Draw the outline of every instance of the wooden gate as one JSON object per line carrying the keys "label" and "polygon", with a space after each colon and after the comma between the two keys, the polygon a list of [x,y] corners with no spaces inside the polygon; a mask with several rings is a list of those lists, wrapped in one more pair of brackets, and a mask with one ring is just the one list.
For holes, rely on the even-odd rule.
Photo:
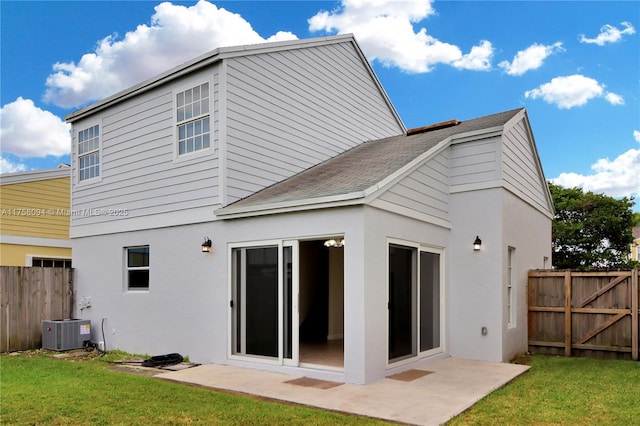
{"label": "wooden gate", "polygon": [[638,306],[639,302],[638,269],[622,271],[598,272],[580,272],[568,270],[537,270],[529,272],[528,289],[528,326],[529,352],[585,356],[603,358],[614,358],[638,360],[639,344],[639,319]]}

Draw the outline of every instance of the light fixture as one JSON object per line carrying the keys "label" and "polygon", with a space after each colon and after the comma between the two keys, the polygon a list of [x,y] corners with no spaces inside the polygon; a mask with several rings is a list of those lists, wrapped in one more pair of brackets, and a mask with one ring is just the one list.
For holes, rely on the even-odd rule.
{"label": "light fixture", "polygon": [[205,237],[204,241],[202,244],[202,252],[205,253],[210,253],[212,250],[212,244],[211,240],[207,237]]}
{"label": "light fixture", "polygon": [[345,242],[344,239],[329,239],[324,242],[325,247],[332,248],[339,248],[344,247]]}
{"label": "light fixture", "polygon": [[473,250],[475,251],[479,251],[481,247],[482,242],[478,235],[476,238],[473,244]]}

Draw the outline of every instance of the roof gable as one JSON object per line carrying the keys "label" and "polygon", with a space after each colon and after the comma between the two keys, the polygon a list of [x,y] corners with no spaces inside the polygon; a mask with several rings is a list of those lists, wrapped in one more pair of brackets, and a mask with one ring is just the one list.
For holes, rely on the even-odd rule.
{"label": "roof gable", "polygon": [[367,68],[372,79],[385,100],[400,126],[405,127],[374,72],[357,43],[353,34],[343,34],[343,35],[264,43],[217,48],[167,71],[92,104],[77,110],[64,117],[67,122],[72,123],[121,102],[204,68],[215,64],[227,59],[299,49],[343,43],[351,44],[356,50],[360,58]]}
{"label": "roof gable", "polygon": [[216,211],[217,216],[230,216],[264,214],[289,209],[315,208],[328,203],[356,204],[370,201],[438,152],[448,146],[453,139],[469,137],[475,138],[480,134],[499,131],[511,119],[523,109],[518,109],[460,122],[454,125],[429,129],[363,143],[322,163]]}

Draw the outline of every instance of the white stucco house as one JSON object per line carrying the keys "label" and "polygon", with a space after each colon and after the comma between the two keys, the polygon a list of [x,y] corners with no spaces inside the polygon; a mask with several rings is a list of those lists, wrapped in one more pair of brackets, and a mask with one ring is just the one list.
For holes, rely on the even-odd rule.
{"label": "white stucco house", "polygon": [[550,266],[552,205],[526,111],[517,109],[479,118],[407,130],[351,34],[331,37],[217,49],[177,68],[67,116],[73,127],[71,234],[79,300],[91,300],[78,317],[92,320],[92,340],[129,352],[155,355],[178,352],[195,362],[227,364],[353,383],[369,383],[438,357],[450,356],[504,362],[527,350],[526,285],[528,269]]}

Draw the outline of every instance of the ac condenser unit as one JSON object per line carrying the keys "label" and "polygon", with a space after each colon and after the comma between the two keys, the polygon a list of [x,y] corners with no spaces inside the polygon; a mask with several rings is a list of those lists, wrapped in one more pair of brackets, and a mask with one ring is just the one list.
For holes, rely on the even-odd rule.
{"label": "ac condenser unit", "polygon": [[60,351],[83,348],[84,343],[91,340],[91,326],[89,320],[71,319],[63,319],[59,320],[42,321],[42,325],[43,329],[42,334],[42,347],[45,349]]}

